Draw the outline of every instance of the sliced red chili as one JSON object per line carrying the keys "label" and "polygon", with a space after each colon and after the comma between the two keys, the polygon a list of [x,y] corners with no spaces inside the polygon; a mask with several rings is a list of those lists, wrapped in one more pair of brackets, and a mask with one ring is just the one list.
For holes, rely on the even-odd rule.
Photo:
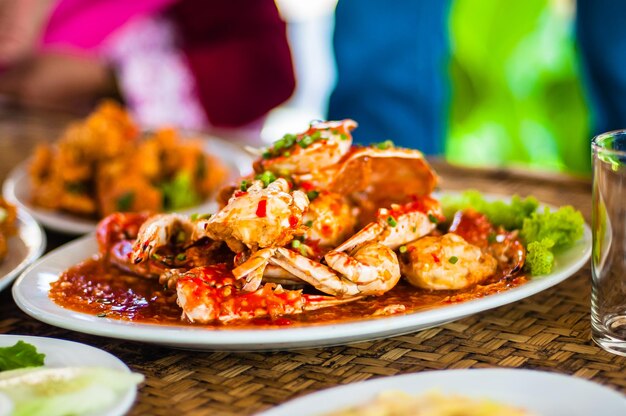
{"label": "sliced red chili", "polygon": [[261,217],[266,217],[267,213],[266,211],[267,207],[267,200],[265,199],[261,199],[258,204],[257,208],[256,213],[257,216],[263,218]]}

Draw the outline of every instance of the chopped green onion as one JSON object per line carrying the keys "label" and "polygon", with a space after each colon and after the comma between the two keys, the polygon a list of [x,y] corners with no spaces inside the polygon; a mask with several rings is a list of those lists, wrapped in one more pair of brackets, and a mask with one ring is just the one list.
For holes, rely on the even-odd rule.
{"label": "chopped green onion", "polygon": [[118,198],[116,202],[118,211],[126,211],[130,210],[133,204],[135,198],[135,194],[132,192],[126,192]]}
{"label": "chopped green onion", "polygon": [[291,156],[291,152],[287,151],[283,153],[284,158],[285,157],[289,157]]}
{"label": "chopped green onion", "polygon": [[387,221],[387,222],[391,227],[395,227],[397,226],[397,222],[395,218],[392,216],[388,216]]}
{"label": "chopped green onion", "polygon": [[488,243],[491,244],[495,243],[497,241],[496,234],[492,232],[493,233],[489,233],[487,237]]}
{"label": "chopped green onion", "polygon": [[249,182],[246,180],[242,180],[240,186],[240,190],[242,191],[246,191],[249,185]]}
{"label": "chopped green onion", "polygon": [[262,154],[262,158],[265,159],[270,159],[272,157],[272,153],[269,151],[264,151]]}
{"label": "chopped green onion", "polygon": [[456,264],[458,261],[459,260],[458,257],[454,256],[452,256],[447,260],[452,264]]}
{"label": "chopped green onion", "polygon": [[439,222],[436,216],[431,213],[428,213],[428,218],[432,223],[437,224]]}
{"label": "chopped green onion", "polygon": [[176,256],[176,260],[182,261],[186,260],[186,254],[184,253],[180,253]]}
{"label": "chopped green onion", "polygon": [[176,236],[176,242],[178,243],[182,243],[186,241],[187,237],[186,232],[181,230],[181,231],[178,232]]}
{"label": "chopped green onion", "polygon": [[310,202],[311,202],[319,196],[319,191],[313,190],[309,191],[306,194]]}
{"label": "chopped green onion", "polygon": [[315,131],[310,137],[314,140],[312,141],[316,141],[321,139],[321,132],[319,131]]}
{"label": "chopped green onion", "polygon": [[194,213],[190,215],[190,219],[191,221],[195,221],[199,218],[199,214],[198,213]]}
{"label": "chopped green onion", "polygon": [[394,143],[390,140],[385,140],[385,141],[378,143],[377,143],[372,144],[372,146],[378,149],[383,150],[389,149],[394,147]]}
{"label": "chopped green onion", "polygon": [[399,247],[399,252],[402,253],[406,253],[407,251],[407,247],[404,245],[403,245]]}
{"label": "chopped green onion", "polygon": [[310,228],[311,227],[313,226],[313,221],[311,220],[307,221],[306,221],[304,225]]}
{"label": "chopped green onion", "polygon": [[297,249],[300,247],[301,247],[301,241],[294,239],[291,243],[292,248]]}
{"label": "chopped green onion", "polygon": [[283,136],[284,143],[284,147],[287,149],[293,146],[295,143],[297,139],[297,136],[293,134],[285,134],[287,135]]}
{"label": "chopped green onion", "polygon": [[301,148],[306,148],[312,144],[314,140],[313,139],[311,136],[305,135],[307,136],[302,137],[302,139],[297,143],[299,144]]}
{"label": "chopped green onion", "polygon": [[309,254],[308,253],[307,250],[306,245],[301,245],[299,249],[301,255],[305,257]]}
{"label": "chopped green onion", "polygon": [[269,171],[264,171],[264,172],[255,176],[255,179],[263,181],[264,187],[266,187],[277,179],[273,172]]}
{"label": "chopped green onion", "polygon": [[340,136],[341,140],[348,140],[348,135],[344,134],[346,133],[341,133]]}

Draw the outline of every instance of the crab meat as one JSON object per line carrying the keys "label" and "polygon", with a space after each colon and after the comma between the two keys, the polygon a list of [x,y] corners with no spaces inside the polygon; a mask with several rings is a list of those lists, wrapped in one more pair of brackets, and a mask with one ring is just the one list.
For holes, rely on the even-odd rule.
{"label": "crab meat", "polygon": [[176,281],[177,301],[182,310],[183,319],[198,323],[227,322],[237,319],[244,320],[261,317],[267,317],[274,318],[278,316],[298,314],[308,310],[313,310],[349,302],[360,298],[338,299],[328,296],[303,294],[300,290],[285,290],[281,286],[269,283],[264,285],[252,292],[242,292],[241,281],[234,278],[224,263],[210,266],[196,268],[178,275]]}
{"label": "crab meat", "polygon": [[239,191],[234,193],[226,206],[204,223],[204,228],[208,237],[215,240],[224,241],[234,252],[239,253],[248,248],[254,251],[261,248],[286,245],[295,235],[303,231],[302,224],[303,216],[309,204],[308,198],[304,192],[296,190],[290,193],[290,186],[285,179],[279,178],[264,188],[261,181],[254,181],[247,191]]}

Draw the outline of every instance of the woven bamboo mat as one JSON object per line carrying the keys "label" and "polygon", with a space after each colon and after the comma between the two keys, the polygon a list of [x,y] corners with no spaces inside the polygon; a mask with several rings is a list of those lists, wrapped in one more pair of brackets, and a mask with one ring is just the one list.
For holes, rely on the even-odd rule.
{"label": "woven bamboo mat", "polygon": [[[0,332],[58,337],[90,344],[115,354],[132,368],[146,376],[146,383],[141,387],[132,415],[170,415],[175,413],[188,415],[249,415],[302,395],[334,386],[381,377],[430,370],[496,367],[537,369],[573,375],[599,382],[626,393],[626,359],[606,353],[590,341],[589,303],[590,289],[590,270],[588,264],[572,277],[557,286],[518,302],[437,327],[407,335],[343,346],[282,352],[253,353],[200,352],[178,350],[146,344],[106,339],[59,329],[31,319],[17,309],[8,290],[0,294]],[[434,163],[443,178],[442,188],[459,190],[471,187],[486,192],[527,195],[532,194],[545,202],[557,205],[570,204],[581,210],[589,222],[591,198],[589,181],[565,179],[556,177],[522,176],[505,172],[471,171]],[[63,241],[60,237],[51,235],[53,245]]]}

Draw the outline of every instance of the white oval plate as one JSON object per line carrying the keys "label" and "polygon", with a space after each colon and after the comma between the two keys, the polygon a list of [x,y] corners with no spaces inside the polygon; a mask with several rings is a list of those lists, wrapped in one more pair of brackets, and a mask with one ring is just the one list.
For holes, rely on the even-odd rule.
{"label": "white oval plate", "polygon": [[226,327],[215,329],[185,325],[176,326],[136,323],[98,317],[62,308],[53,302],[48,296],[50,284],[56,280],[63,271],[97,253],[97,244],[93,235],[84,236],[49,253],[25,271],[15,283],[13,289],[13,297],[19,307],[34,318],[52,325],[89,334],[188,348],[210,350],[280,350],[338,345],[405,334],[435,326],[517,301],[556,285],[575,273],[588,261],[591,253],[591,230],[585,223],[584,236],[574,246],[556,256],[554,269],[551,274],[536,278],[516,288],[470,301],[402,315],[395,315],[367,320],[335,324],[320,324],[290,328],[268,329],[230,329]]}
{"label": "white oval plate", "polygon": [[25,210],[18,208],[17,225],[17,235],[9,237],[8,242],[8,251],[4,260],[0,265],[0,291],[10,284],[27,266],[40,257],[45,248],[46,242],[46,238],[42,229],[32,216],[28,214]]}
{"label": "white oval plate", "polygon": [[[93,367],[102,367],[127,372],[131,371],[121,360],[109,353],[94,347],[79,343],[60,339],[33,336],[13,335],[3,335],[0,335],[0,347],[14,346],[16,342],[20,340],[33,345],[37,348],[38,352],[45,354],[44,363],[45,367],[56,368],[84,366]],[[135,400],[137,391],[133,386],[126,391],[122,398],[113,406],[93,416],[120,416],[125,414],[132,406]]]}
{"label": "white oval plate", "polygon": [[490,399],[510,406],[522,408],[538,416],[578,416],[601,415],[626,415],[626,398],[621,394],[611,389],[584,379],[555,373],[518,369],[463,369],[459,370],[433,371],[382,378],[333,388],[314,393],[291,401],[258,415],[259,416],[319,416],[326,413],[369,402],[383,391],[398,390],[417,396],[434,390],[446,395],[460,395],[476,399]]}
{"label": "white oval plate", "polygon": [[[27,211],[44,226],[49,229],[63,233],[79,235],[88,233],[96,229],[97,221],[88,219],[75,215],[34,206],[31,202],[31,185],[28,172],[28,161],[24,161],[11,171],[4,183],[2,191],[4,198]],[[197,136],[203,138],[206,152],[214,156],[225,164],[230,173],[229,180],[234,180],[251,172],[252,166],[252,158],[236,145],[221,139],[209,136]],[[203,213],[213,212],[218,208],[213,194],[203,204],[178,211],[184,214]]]}

